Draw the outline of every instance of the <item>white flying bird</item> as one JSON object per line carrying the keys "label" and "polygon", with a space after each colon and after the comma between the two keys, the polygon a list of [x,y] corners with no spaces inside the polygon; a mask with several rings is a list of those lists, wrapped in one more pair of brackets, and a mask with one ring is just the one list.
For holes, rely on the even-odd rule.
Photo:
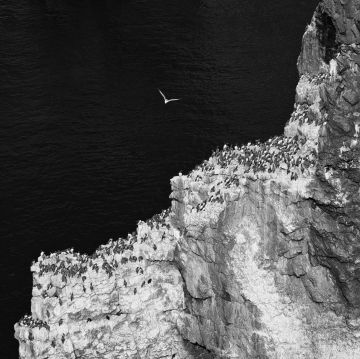
{"label": "white flying bird", "polygon": [[163,93],[159,88],[158,90],[163,98],[164,99],[164,103],[167,104],[168,102],[180,100],[182,98],[176,99],[178,98],[168,99],[167,99]]}

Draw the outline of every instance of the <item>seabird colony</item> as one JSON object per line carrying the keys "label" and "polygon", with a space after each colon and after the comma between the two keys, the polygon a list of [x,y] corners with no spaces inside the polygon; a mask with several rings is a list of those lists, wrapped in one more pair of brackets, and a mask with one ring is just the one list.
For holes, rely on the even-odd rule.
{"label": "seabird colony", "polygon": [[[196,206],[195,211],[200,212],[208,202],[218,202],[223,203],[225,200],[222,194],[223,189],[239,186],[241,178],[247,177],[254,178],[266,178],[275,173],[287,176],[290,181],[296,181],[298,177],[306,173],[315,163],[316,150],[312,148],[309,155],[309,151],[302,152],[302,147],[306,142],[305,138],[276,136],[262,143],[258,140],[253,143],[234,147],[226,145],[221,149],[215,150],[209,160],[204,162],[189,174],[188,178],[195,182],[202,182],[206,181],[209,185],[208,199]],[[83,285],[83,291],[94,291],[93,284],[87,280],[87,271],[92,270],[98,273],[101,267],[110,278],[120,265],[138,264],[133,268],[137,275],[145,275],[141,264],[145,259],[141,256],[133,256],[134,243],[145,243],[149,238],[147,233],[154,230],[159,232],[162,239],[166,238],[171,229],[170,218],[171,210],[170,208],[144,222],[138,222],[148,229],[128,234],[127,238],[120,238],[116,240],[110,239],[108,243],[99,247],[91,256],[74,252],[73,248],[51,254],[47,256],[42,252],[37,263],[33,262],[33,266],[37,266],[39,277],[49,274],[61,276],[61,280],[64,284],[72,277],[81,278]],[[44,299],[48,297],[51,290],[51,296],[58,297],[58,293],[51,283],[45,288],[39,283],[33,285]],[[20,321],[21,326],[41,327],[48,326],[45,322],[33,319],[30,315],[25,315]],[[152,278],[147,278],[142,281],[141,287],[152,283]],[[157,251],[157,244],[151,243],[152,250]],[[133,288],[134,296],[139,292],[137,288]],[[72,292],[69,298],[71,302],[74,298]],[[127,287],[127,283],[124,279],[124,287]],[[62,305],[61,299],[59,298],[60,305]]]}

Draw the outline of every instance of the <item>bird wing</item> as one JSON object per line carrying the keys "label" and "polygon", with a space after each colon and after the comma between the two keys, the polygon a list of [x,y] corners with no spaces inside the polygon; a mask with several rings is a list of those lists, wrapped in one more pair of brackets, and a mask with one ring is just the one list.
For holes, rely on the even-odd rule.
{"label": "bird wing", "polygon": [[165,101],[167,100],[165,96],[161,90],[159,88],[158,90],[163,98],[164,98],[164,102]]}
{"label": "bird wing", "polygon": [[170,99],[166,101],[168,102],[181,100],[181,98],[173,98],[175,99]]}

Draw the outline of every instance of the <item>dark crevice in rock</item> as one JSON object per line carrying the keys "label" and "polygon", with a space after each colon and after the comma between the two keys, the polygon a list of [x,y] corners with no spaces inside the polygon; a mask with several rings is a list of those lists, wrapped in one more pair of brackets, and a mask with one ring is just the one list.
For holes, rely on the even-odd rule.
{"label": "dark crevice in rock", "polygon": [[216,359],[219,358],[204,346],[200,344],[196,343],[194,343],[185,338],[183,338],[183,339],[188,350],[190,354],[199,359]]}
{"label": "dark crevice in rock", "polygon": [[223,289],[223,291],[219,297],[223,300],[228,302],[232,302],[231,296],[227,291]]}
{"label": "dark crevice in rock", "polygon": [[319,10],[316,17],[316,24],[318,36],[320,43],[324,50],[324,61],[328,64],[334,56],[338,50],[338,44],[336,40],[336,27],[334,26],[332,18],[325,12],[320,9]]}
{"label": "dark crevice in rock", "polygon": [[339,216],[340,214],[344,214],[344,212],[343,208],[332,203],[330,204],[322,203],[317,200],[313,198],[308,198],[308,199],[311,203],[312,208],[314,209],[318,208],[325,213],[332,217],[332,219],[336,220]]}

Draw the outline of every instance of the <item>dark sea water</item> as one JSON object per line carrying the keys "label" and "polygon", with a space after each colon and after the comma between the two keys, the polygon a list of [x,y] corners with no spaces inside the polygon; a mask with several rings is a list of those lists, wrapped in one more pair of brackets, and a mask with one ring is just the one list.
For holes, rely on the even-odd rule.
{"label": "dark sea water", "polygon": [[[0,174],[1,237],[0,326],[1,333],[0,358],[17,358],[17,343],[13,337],[13,324],[24,314],[30,312],[31,287],[32,283],[29,266],[42,250],[49,252],[70,247],[89,253],[111,237],[116,238],[134,230],[137,220],[148,218],[169,206],[169,179],[180,171],[186,172],[210,156],[212,150],[226,143],[237,144],[282,133],[293,107],[294,91],[298,79],[296,63],[305,26],[310,20],[317,1],[273,0],[108,0],[1,0],[0,5]],[[160,88],[170,97],[182,97],[181,101],[164,105],[156,88]]]}

